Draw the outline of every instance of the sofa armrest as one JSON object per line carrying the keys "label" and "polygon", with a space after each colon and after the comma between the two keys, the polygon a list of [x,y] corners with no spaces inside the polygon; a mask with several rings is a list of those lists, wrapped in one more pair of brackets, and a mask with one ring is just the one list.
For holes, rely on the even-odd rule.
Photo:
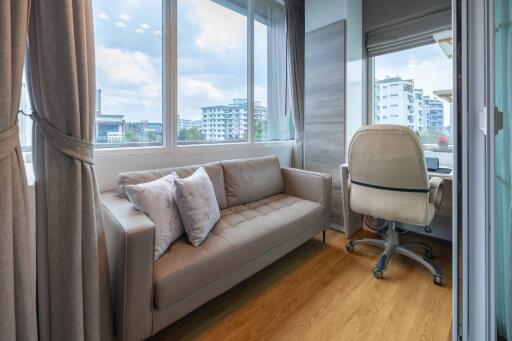
{"label": "sofa armrest", "polygon": [[107,249],[111,280],[111,290],[113,298],[116,332],[118,340],[142,340],[152,335],[153,293],[153,274],[154,224],[148,217],[134,209],[130,202],[125,198],[119,198],[113,191],[101,193],[105,224],[105,231],[107,242]]}
{"label": "sofa armrest", "polygon": [[283,167],[282,172],[286,194],[294,196],[319,203],[324,206],[324,229],[330,228],[331,204],[332,178],[330,174],[315,172],[292,168]]}

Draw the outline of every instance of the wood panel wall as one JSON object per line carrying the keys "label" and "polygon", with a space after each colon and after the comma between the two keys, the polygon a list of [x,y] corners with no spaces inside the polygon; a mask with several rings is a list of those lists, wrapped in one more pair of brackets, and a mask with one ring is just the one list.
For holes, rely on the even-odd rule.
{"label": "wood panel wall", "polygon": [[345,31],[346,27],[345,19],[306,33],[305,42],[305,160],[305,169],[310,170],[329,173],[333,175],[332,204],[332,222],[342,226],[340,165],[345,161],[345,100],[346,54]]}

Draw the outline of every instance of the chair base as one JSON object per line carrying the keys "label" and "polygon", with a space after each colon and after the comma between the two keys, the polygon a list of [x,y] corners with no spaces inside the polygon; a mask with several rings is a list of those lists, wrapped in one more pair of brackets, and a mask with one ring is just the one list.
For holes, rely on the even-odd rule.
{"label": "chair base", "polygon": [[[380,234],[384,239],[372,239],[368,238],[351,240],[346,244],[347,251],[352,252],[355,250],[355,245],[360,244],[364,244],[379,247],[385,249],[378,261],[373,271],[374,276],[377,280],[383,278],[389,261],[392,256],[397,253],[414,260],[422,265],[432,273],[434,283],[439,286],[443,286],[443,274],[440,268],[431,261],[435,256],[435,255],[431,247],[426,243],[420,242],[400,243],[399,238],[399,233],[396,228],[396,222],[391,222],[387,231],[387,232]],[[421,248],[424,252],[424,257],[412,251],[411,248]]]}

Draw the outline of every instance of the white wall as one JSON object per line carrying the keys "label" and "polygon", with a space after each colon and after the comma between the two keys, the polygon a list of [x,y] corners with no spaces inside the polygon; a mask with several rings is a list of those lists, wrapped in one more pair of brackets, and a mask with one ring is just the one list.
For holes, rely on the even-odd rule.
{"label": "white wall", "polygon": [[340,20],[346,19],[346,53],[347,57],[346,74],[346,147],[348,152],[349,143],[353,134],[363,123],[363,119],[366,115],[364,102],[366,101],[363,89],[365,85],[363,74],[363,48],[362,17],[362,0],[305,0],[305,31],[308,32]]}

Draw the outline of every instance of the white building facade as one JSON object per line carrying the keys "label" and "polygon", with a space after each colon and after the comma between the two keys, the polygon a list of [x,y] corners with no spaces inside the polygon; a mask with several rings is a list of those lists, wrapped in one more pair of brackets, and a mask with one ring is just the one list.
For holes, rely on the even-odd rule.
{"label": "white building facade", "polygon": [[423,90],[414,87],[414,80],[410,79],[404,80],[399,77],[395,77],[376,81],[374,92],[374,123],[403,125],[408,127],[419,134],[427,128],[443,129],[444,121],[444,105],[442,101],[429,96],[425,96]]}
{"label": "white building facade", "polygon": [[[234,99],[231,104],[205,107],[201,108],[202,112],[202,130],[204,138],[208,141],[234,141],[247,140],[248,124],[248,106],[247,99]],[[255,121],[260,120],[266,120],[267,109],[259,103],[255,101],[254,110],[254,117]]]}

